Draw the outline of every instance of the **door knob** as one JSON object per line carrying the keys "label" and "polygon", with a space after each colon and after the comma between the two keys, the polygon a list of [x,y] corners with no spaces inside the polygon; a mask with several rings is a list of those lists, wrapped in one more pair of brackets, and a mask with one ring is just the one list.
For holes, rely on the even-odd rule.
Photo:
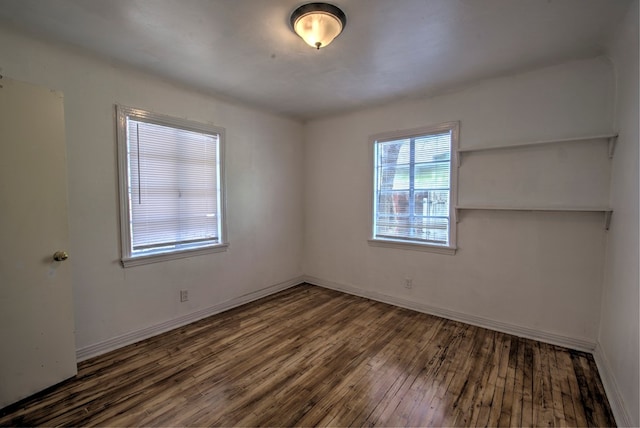
{"label": "door knob", "polygon": [[56,261],[63,261],[69,258],[68,254],[64,251],[56,251],[53,255],[53,259]]}

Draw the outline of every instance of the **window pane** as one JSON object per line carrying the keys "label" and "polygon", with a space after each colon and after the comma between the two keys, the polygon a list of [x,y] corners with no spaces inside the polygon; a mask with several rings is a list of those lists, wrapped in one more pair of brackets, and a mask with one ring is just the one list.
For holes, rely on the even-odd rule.
{"label": "window pane", "polygon": [[410,162],[410,139],[405,139],[403,140],[392,141],[381,143],[379,143],[378,151],[379,155],[378,166],[399,165],[408,165]]}
{"label": "window pane", "polygon": [[448,189],[450,184],[450,163],[448,162],[438,163],[416,164],[415,167],[415,181],[414,188],[419,189]]}
{"label": "window pane", "polygon": [[394,233],[395,229],[405,223],[409,215],[409,191],[392,191],[381,193],[378,198],[377,209],[377,225],[378,229],[377,233],[381,233],[385,234]]}
{"label": "window pane", "polygon": [[128,119],[128,137],[130,180],[130,221],[132,253],[143,251],[148,252],[154,248],[163,250],[176,247],[219,242],[218,190],[218,136],[136,120]]}
{"label": "window pane", "polygon": [[410,167],[408,166],[390,167],[384,167],[380,169],[379,175],[380,179],[379,190],[408,190],[410,187]]}
{"label": "window pane", "polygon": [[449,217],[449,192],[446,190],[440,190],[438,191],[419,191],[415,192],[415,212],[416,216],[426,216]]}
{"label": "window pane", "polygon": [[413,221],[416,233],[415,237],[419,239],[434,243],[448,245],[449,225],[449,219],[435,218],[420,218]]}
{"label": "window pane", "polygon": [[421,137],[417,137],[415,140],[415,162],[420,163],[420,162],[449,161],[450,159],[450,140],[451,136],[449,131],[446,133],[438,134]]}
{"label": "window pane", "polygon": [[376,237],[381,238],[388,238],[429,243],[440,245],[448,245],[449,227],[449,220],[445,218],[415,218],[383,217],[378,220],[376,231]]}

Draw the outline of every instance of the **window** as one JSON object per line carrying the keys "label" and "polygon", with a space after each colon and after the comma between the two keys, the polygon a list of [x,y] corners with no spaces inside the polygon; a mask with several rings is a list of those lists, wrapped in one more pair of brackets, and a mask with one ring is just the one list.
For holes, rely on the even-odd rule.
{"label": "window", "polygon": [[224,221],[223,151],[224,130],[213,126],[160,115],[117,105],[117,112],[121,221],[122,262],[125,267],[223,250],[226,248]]}
{"label": "window", "polygon": [[371,243],[375,244],[395,246],[404,246],[415,249],[428,249],[451,254],[455,251],[455,214],[456,188],[455,158],[458,141],[459,122],[451,122],[431,127],[383,134],[372,137],[374,164],[373,222]]}

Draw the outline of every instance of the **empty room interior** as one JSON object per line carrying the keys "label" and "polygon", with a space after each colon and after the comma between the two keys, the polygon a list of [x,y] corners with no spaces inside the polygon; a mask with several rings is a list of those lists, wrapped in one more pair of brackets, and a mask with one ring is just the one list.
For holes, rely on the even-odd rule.
{"label": "empty room interior", "polygon": [[0,144],[0,235],[4,244],[0,261],[0,425],[207,426],[640,426],[639,131],[638,0],[335,0],[324,4],[293,0],[0,0]]}

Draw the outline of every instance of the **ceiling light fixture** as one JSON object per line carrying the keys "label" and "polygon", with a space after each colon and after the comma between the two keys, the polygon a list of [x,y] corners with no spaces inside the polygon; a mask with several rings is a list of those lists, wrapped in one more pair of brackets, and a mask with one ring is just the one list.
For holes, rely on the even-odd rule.
{"label": "ceiling light fixture", "polygon": [[309,45],[318,49],[326,46],[330,44],[334,38],[340,34],[346,25],[346,16],[342,10],[335,6],[327,3],[309,3],[299,7],[291,14],[290,21],[292,29]]}

